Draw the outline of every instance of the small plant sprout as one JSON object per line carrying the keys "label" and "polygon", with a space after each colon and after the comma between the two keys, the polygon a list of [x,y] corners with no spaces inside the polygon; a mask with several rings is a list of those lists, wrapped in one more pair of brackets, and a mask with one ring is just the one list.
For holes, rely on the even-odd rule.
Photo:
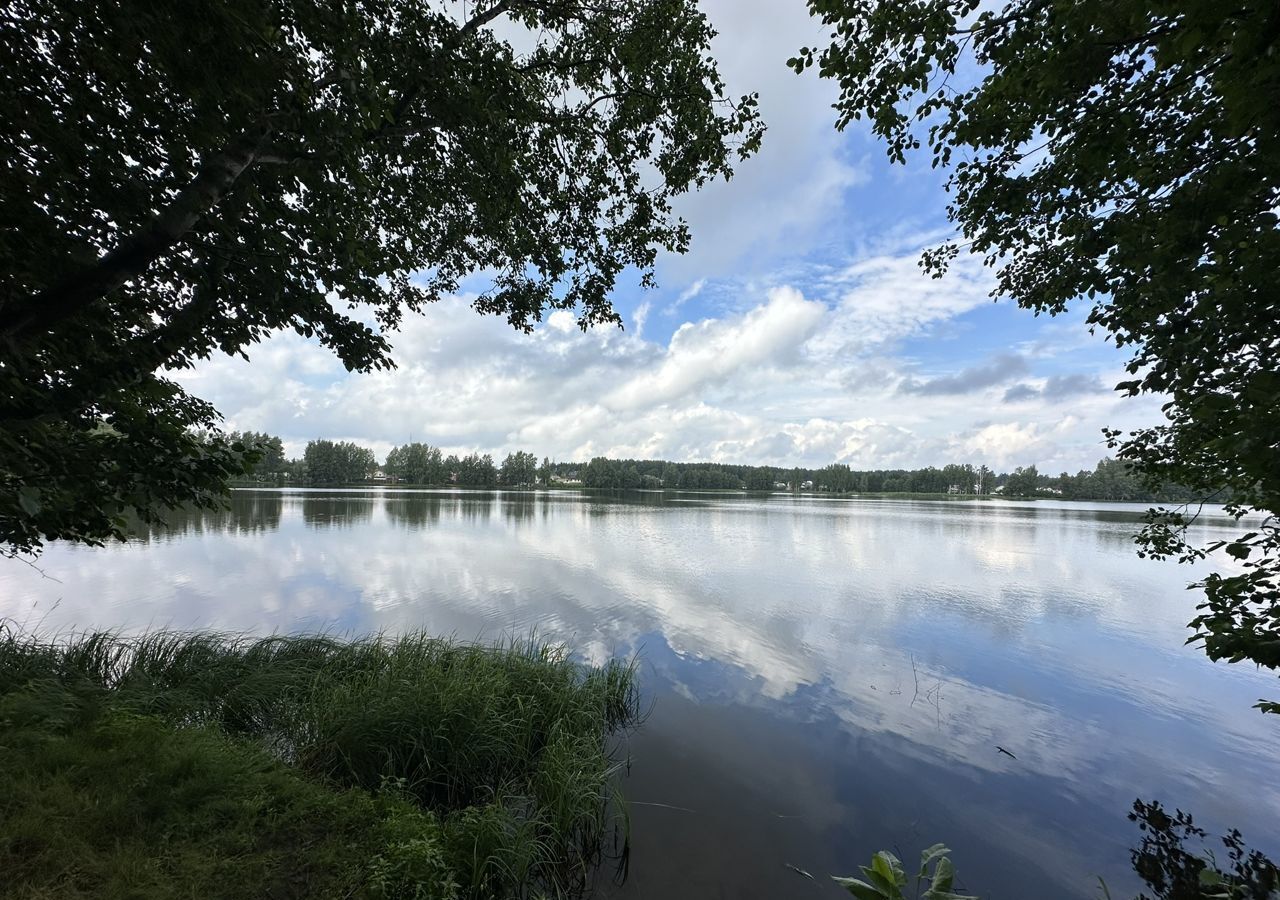
{"label": "small plant sprout", "polygon": [[915,878],[914,892],[909,896],[906,892],[910,880],[900,860],[888,851],[879,851],[872,858],[871,865],[859,867],[866,880],[850,877],[833,876],[833,880],[859,900],[925,900],[980,900],[975,896],[958,894],[952,891],[955,874],[953,865],[947,855],[951,850],[939,842],[921,853],[921,867]]}

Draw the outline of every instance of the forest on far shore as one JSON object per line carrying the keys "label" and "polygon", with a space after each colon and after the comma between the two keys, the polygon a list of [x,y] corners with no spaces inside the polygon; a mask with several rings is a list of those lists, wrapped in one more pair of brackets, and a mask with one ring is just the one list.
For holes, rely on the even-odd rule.
{"label": "forest on far shore", "polygon": [[526,451],[513,451],[499,463],[489,454],[446,455],[441,448],[419,442],[394,447],[381,462],[373,450],[348,441],[312,440],[300,458],[287,458],[280,437],[254,432],[231,432],[226,438],[245,447],[255,460],[241,484],[287,484],[316,486],[364,483],[423,485],[451,485],[480,488],[577,486],[604,489],[665,489],[940,494],[968,496],[1053,497],[1064,499],[1154,502],[1176,502],[1201,499],[1198,495],[1172,484],[1153,486],[1145,482],[1128,462],[1105,457],[1093,469],[1054,475],[1041,472],[1035,464],[1000,473],[985,465],[953,464],[912,469],[854,469],[840,462],[818,468],[738,465],[723,463],[597,458],[585,462],[555,462]]}

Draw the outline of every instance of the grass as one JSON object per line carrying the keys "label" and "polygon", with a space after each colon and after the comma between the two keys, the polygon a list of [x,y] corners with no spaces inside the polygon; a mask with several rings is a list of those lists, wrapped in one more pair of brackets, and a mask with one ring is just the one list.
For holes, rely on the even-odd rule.
{"label": "grass", "polygon": [[324,637],[279,637],[251,641],[206,634],[154,633],[130,639],[102,633],[47,643],[0,627],[0,767],[7,785],[0,799],[0,897],[485,897],[572,896],[587,887],[606,835],[620,825],[610,738],[637,721],[638,697],[633,668],[618,662],[594,669],[573,663],[561,649],[531,641],[485,648],[418,635],[345,641]]}

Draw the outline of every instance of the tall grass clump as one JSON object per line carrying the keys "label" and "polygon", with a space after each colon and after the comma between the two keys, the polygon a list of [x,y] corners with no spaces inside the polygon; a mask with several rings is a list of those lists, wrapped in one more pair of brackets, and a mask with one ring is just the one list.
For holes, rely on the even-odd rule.
{"label": "tall grass clump", "polygon": [[[17,735],[30,749],[43,741],[108,766],[110,754],[97,758],[84,743],[126,733],[160,730],[173,740],[220,748],[258,772],[268,760],[271,773],[329,796],[360,796],[369,804],[356,874],[334,862],[334,888],[341,896],[476,897],[570,896],[585,889],[605,838],[618,826],[621,807],[614,795],[615,739],[638,720],[639,704],[634,665],[615,662],[597,668],[578,664],[562,648],[532,640],[481,647],[415,634],[344,641],[324,636],[248,638],[160,632],[131,638],[99,633],[48,643],[0,626],[0,743],[11,756]],[[0,848],[16,839],[0,824]],[[323,894],[312,885],[298,896]],[[116,747],[122,766],[130,754]]]}

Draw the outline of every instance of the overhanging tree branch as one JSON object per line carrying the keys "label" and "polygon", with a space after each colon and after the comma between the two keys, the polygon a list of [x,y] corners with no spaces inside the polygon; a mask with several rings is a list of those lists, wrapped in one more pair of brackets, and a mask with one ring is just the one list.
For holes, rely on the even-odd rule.
{"label": "overhanging tree branch", "polygon": [[81,269],[34,295],[19,309],[0,316],[0,334],[10,341],[17,341],[52,326],[76,313],[143,272],[155,261],[186,236],[198,221],[220,202],[246,169],[252,165],[274,129],[268,117],[234,139],[226,148],[207,159],[189,184],[162,210],[140,229],[127,237],[113,250],[91,265]]}
{"label": "overhanging tree branch", "polygon": [[[205,160],[191,182],[163,209],[138,230],[123,239],[118,246],[87,267],[83,267],[8,310],[0,310],[0,337],[12,345],[60,323],[138,276],[184,238],[199,221],[220,203],[244,173],[258,161],[287,166],[305,157],[282,155],[266,145],[275,129],[274,116],[270,114],[232,140],[225,148]],[[512,9],[519,0],[499,0],[461,25],[455,39],[466,37]],[[401,99],[402,114],[417,97],[416,89]]]}

